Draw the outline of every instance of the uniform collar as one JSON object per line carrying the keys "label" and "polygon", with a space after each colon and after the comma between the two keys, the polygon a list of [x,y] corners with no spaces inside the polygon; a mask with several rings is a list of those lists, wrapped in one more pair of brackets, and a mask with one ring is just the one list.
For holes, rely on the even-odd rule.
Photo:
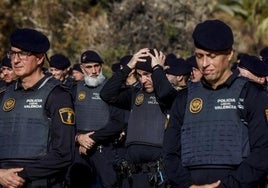
{"label": "uniform collar", "polygon": [[44,81],[50,77],[52,76],[49,74],[45,74],[45,76],[39,80],[36,84],[29,88],[28,88],[25,90],[23,87],[20,79],[17,79],[16,83],[15,84],[15,90],[21,90],[34,91],[38,90],[41,85],[42,85]]}
{"label": "uniform collar", "polygon": [[[226,87],[230,87],[232,84],[236,79],[239,75],[239,71],[238,70],[234,70],[233,72],[226,81],[218,86],[217,86],[216,90]],[[203,76],[201,79],[201,82],[205,88],[209,89],[214,90],[211,86],[212,85],[208,83],[204,78]]]}

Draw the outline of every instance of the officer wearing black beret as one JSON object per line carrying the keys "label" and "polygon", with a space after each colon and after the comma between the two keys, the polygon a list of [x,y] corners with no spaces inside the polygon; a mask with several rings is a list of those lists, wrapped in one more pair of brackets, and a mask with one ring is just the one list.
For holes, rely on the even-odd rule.
{"label": "officer wearing black beret", "polygon": [[166,70],[166,75],[169,81],[176,90],[180,90],[186,87],[187,87],[187,83],[191,73],[192,69],[190,65],[186,63],[186,61],[182,58],[175,58],[173,59],[168,60],[170,61],[166,61],[166,66],[168,66],[168,68]]}
{"label": "officer wearing black beret", "polygon": [[10,51],[7,53],[14,71],[18,78],[15,82],[9,85],[5,90],[0,93],[0,102],[1,106],[0,115],[0,168],[0,184],[4,187],[25,187],[29,188],[38,187],[63,187],[64,174],[67,167],[71,164],[73,155],[72,151],[74,146],[75,122],[75,116],[73,108],[72,97],[65,89],[61,87],[59,81],[55,79],[49,74],[45,74],[42,70],[46,54],[50,46],[48,38],[42,33],[36,30],[27,28],[17,29],[10,35]]}
{"label": "officer wearing black beret", "polygon": [[69,71],[71,64],[70,60],[65,55],[61,54],[55,54],[51,56],[49,60],[49,71],[54,77],[55,78],[61,81],[63,85],[68,86],[66,87],[71,88],[74,82],[74,81],[70,76],[68,71]]}
{"label": "officer wearing black beret", "polygon": [[82,70],[80,66],[80,63],[77,63],[73,65],[72,70],[72,76],[74,80],[75,81],[79,81],[84,79],[84,75]]}
{"label": "officer wearing black beret", "polygon": [[[126,144],[127,150],[125,160],[119,161],[117,169],[120,176],[121,173],[122,187],[144,188],[151,187],[165,187],[165,175],[162,160],[162,151],[163,137],[165,126],[164,127],[166,116],[164,106],[159,104],[154,89],[154,84],[152,78],[153,68],[156,63],[164,64],[165,57],[163,53],[155,49],[144,48],[135,53],[129,62],[120,70],[115,73],[107,82],[101,90],[101,97],[107,102],[129,111],[129,115],[126,139]],[[121,86],[125,83],[128,75],[134,70],[141,85],[141,88],[135,87],[123,90]]]}
{"label": "officer wearing black beret", "polygon": [[[113,106],[109,105],[100,98],[100,91],[107,80],[102,71],[102,66],[104,62],[98,53],[91,50],[87,50],[81,54],[81,62],[80,66],[84,74],[84,80],[78,82],[72,89],[77,118],[76,125],[77,125],[76,144],[76,156],[75,161],[70,171],[71,187],[87,188],[93,185],[97,175],[98,178],[102,187],[115,187],[117,182],[116,174],[113,168],[114,152],[114,141],[122,131],[125,125],[124,120],[124,111]],[[90,168],[92,168],[94,173],[93,174],[89,174]],[[87,177],[91,175],[91,179]]]}
{"label": "officer wearing black beret", "polygon": [[243,77],[239,76],[239,71],[231,71],[231,61],[233,54],[233,36],[231,28],[225,23],[219,20],[207,20],[197,25],[192,35],[195,46],[195,55],[197,64],[203,75],[200,82],[189,84],[187,89],[179,91],[171,109],[170,120],[165,132],[164,141],[165,166],[170,183],[175,187],[188,187],[192,188],[199,187],[220,187],[231,188],[250,187],[255,188],[260,186],[260,182],[266,175],[268,168],[268,162],[267,158],[268,152],[268,128],[267,124],[268,118],[267,114],[268,108],[268,97],[265,91]]}
{"label": "officer wearing black beret", "polygon": [[238,68],[240,72],[240,75],[245,77],[252,81],[262,85],[264,84],[266,80],[265,77],[268,76],[268,68],[267,64],[260,60],[260,58],[256,56],[246,54],[242,56],[239,63],[238,64]]}
{"label": "officer wearing black beret", "polygon": [[17,79],[17,76],[13,70],[12,67],[10,59],[9,59],[6,54],[2,59],[1,62],[1,69],[3,76],[3,81],[5,82],[5,86],[9,85],[12,82]]}

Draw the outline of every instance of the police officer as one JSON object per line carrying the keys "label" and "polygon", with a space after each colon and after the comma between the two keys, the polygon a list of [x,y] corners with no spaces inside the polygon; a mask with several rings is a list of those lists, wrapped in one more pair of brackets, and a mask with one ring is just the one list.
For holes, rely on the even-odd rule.
{"label": "police officer", "polygon": [[263,62],[256,56],[246,54],[241,57],[240,61],[238,64],[238,68],[241,76],[248,78],[249,80],[257,83],[264,86],[264,85],[266,82],[266,81],[265,77],[268,76],[268,66]]}
{"label": "police officer", "polygon": [[190,77],[190,81],[192,82],[196,82],[200,81],[202,77],[202,73],[201,72],[198,68],[195,56],[194,55],[189,57],[186,60],[186,61],[192,68],[191,76]]}
{"label": "police officer", "polygon": [[[9,182],[10,178],[17,174],[26,181],[23,187],[62,187],[65,170],[71,163],[73,155],[72,151],[74,146],[75,126],[73,106],[71,95],[61,87],[59,82],[50,75],[45,75],[42,71],[42,65],[44,64],[45,54],[49,48],[50,44],[48,38],[43,34],[33,29],[24,28],[22,29],[17,29],[11,34],[10,39],[11,47],[8,53],[14,71],[18,78],[15,82],[8,86],[0,95],[0,102],[1,106],[0,115],[0,167],[4,173],[11,172],[10,176],[3,176],[3,182]],[[21,186],[20,184],[3,184],[4,187],[14,187]],[[11,168],[17,168],[17,172],[9,170]],[[19,181],[15,180],[13,183]]]}
{"label": "police officer", "polygon": [[230,68],[230,62],[233,55],[233,36],[231,28],[223,22],[219,20],[207,20],[197,25],[192,35],[194,40],[195,48],[195,54],[198,66],[203,75],[201,82],[197,82],[190,85],[187,89],[181,90],[175,100],[171,110],[171,114],[169,123],[165,133],[164,141],[165,163],[169,179],[175,187],[227,187],[237,188],[240,187],[258,187],[258,181],[265,177],[268,167],[268,132],[267,119],[268,101],[267,94],[253,83],[242,77],[240,77],[238,71],[232,72]]}
{"label": "police officer", "polygon": [[6,54],[2,59],[1,64],[1,69],[3,76],[3,80],[4,80],[6,84],[4,85],[8,85],[13,81],[17,79],[17,75],[15,73],[12,68],[10,59],[9,59]]}
{"label": "police officer", "polygon": [[61,81],[63,85],[64,85],[69,88],[71,88],[73,85],[74,79],[69,76],[68,72],[70,68],[71,64],[70,60],[65,55],[61,54],[55,54],[51,56],[49,62],[49,71],[54,77],[55,78]]}
{"label": "police officer", "polygon": [[[123,180],[122,187],[157,187],[164,186],[164,174],[162,166],[162,144],[164,131],[165,115],[161,110],[160,106],[156,99],[154,91],[154,86],[151,77],[153,71],[152,64],[156,61],[161,61],[164,65],[164,57],[163,53],[153,49],[144,48],[135,53],[127,65],[113,75],[106,83],[101,91],[101,97],[106,101],[119,107],[130,111],[127,130],[126,141],[127,153],[125,157],[126,160],[118,164],[118,169],[121,170],[121,177]],[[136,75],[142,87],[141,88],[133,87],[126,90],[122,90],[122,86],[125,82],[129,74],[133,70],[135,70]]]}
{"label": "police officer", "polygon": [[78,81],[84,80],[84,75],[82,70],[80,66],[80,63],[77,63],[73,65],[72,70],[72,77],[76,83]]}
{"label": "police officer", "polygon": [[[91,182],[87,182],[89,174],[82,174],[78,169],[86,169],[92,166],[97,175],[100,179],[101,185],[103,187],[115,187],[117,182],[116,175],[113,166],[113,162],[115,154],[114,152],[113,143],[114,139],[121,133],[124,127],[124,115],[123,110],[119,109],[107,104],[100,98],[99,93],[101,89],[106,81],[106,77],[102,74],[102,66],[104,62],[99,55],[99,54],[91,50],[87,50],[81,54],[81,68],[84,73],[84,81],[79,81],[73,89],[73,93],[75,101],[75,107],[77,114],[77,131],[76,140],[79,151],[81,155],[77,155],[77,159],[71,170],[71,175],[78,171],[82,176],[74,178],[71,177],[71,181],[72,187],[89,187]],[[85,182],[81,184],[80,180]]]}
{"label": "police officer", "polygon": [[167,77],[169,81],[176,90],[180,90],[185,88],[186,86],[187,88],[187,83],[189,79],[192,69],[190,65],[186,63],[186,61],[182,58],[173,58],[175,59],[170,59],[168,62],[167,60],[165,65],[169,67],[165,70],[166,74]]}

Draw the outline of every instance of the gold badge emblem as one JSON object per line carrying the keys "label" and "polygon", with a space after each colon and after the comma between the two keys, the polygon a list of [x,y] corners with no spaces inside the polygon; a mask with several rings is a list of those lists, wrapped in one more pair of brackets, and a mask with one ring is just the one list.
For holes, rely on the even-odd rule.
{"label": "gold badge emblem", "polygon": [[78,100],[81,101],[85,100],[86,96],[86,92],[84,91],[80,91],[78,94]]}
{"label": "gold badge emblem", "polygon": [[4,103],[3,108],[4,111],[12,111],[10,110],[14,109],[15,103],[15,99],[13,98],[9,98],[11,99],[7,99]]}
{"label": "gold badge emblem", "polygon": [[144,94],[140,94],[136,97],[135,101],[135,105],[139,106],[140,105],[144,102]]}
{"label": "gold badge emblem", "polygon": [[199,113],[200,112],[202,108],[203,102],[201,98],[195,98],[190,102],[190,106],[189,109],[190,107],[190,112],[195,113]]}
{"label": "gold badge emblem", "polygon": [[75,123],[75,114],[72,108],[63,108],[59,109],[59,112],[61,119],[62,122],[69,125],[74,125]]}

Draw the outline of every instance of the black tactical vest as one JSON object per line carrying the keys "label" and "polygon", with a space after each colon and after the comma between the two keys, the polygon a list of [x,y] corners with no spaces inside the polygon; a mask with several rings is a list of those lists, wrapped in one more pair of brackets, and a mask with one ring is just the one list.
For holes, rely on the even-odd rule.
{"label": "black tactical vest", "polygon": [[60,84],[58,81],[49,76],[37,90],[33,91],[15,90],[16,82],[8,86],[5,92],[3,99],[1,103],[0,116],[0,160],[19,159],[23,159],[27,160],[36,159],[47,154],[49,138],[50,119],[47,117],[45,109],[45,104],[50,93],[55,86]]}
{"label": "black tactical vest", "polygon": [[109,108],[108,104],[103,101],[100,97],[100,91],[105,83],[97,87],[89,87],[84,84],[82,81],[77,83],[77,89],[75,103],[76,120],[76,124],[78,131],[91,131],[98,130],[104,127],[107,123],[109,119]]}
{"label": "black tactical vest", "polygon": [[165,128],[165,115],[163,114],[157,101],[154,93],[148,93],[140,91],[136,96],[132,111],[131,111],[128,123],[127,136],[126,143],[127,145],[134,144],[142,144],[155,146],[162,147],[164,130]]}
{"label": "black tactical vest", "polygon": [[249,149],[248,130],[246,125],[242,123],[239,111],[244,108],[243,103],[243,99],[240,98],[240,94],[246,81],[243,79],[237,78],[230,88],[225,87],[218,90],[209,90],[204,88],[200,82],[196,83],[190,84],[188,90],[188,97],[183,126],[181,131],[182,159],[183,166],[212,165],[238,165],[249,153]]}

